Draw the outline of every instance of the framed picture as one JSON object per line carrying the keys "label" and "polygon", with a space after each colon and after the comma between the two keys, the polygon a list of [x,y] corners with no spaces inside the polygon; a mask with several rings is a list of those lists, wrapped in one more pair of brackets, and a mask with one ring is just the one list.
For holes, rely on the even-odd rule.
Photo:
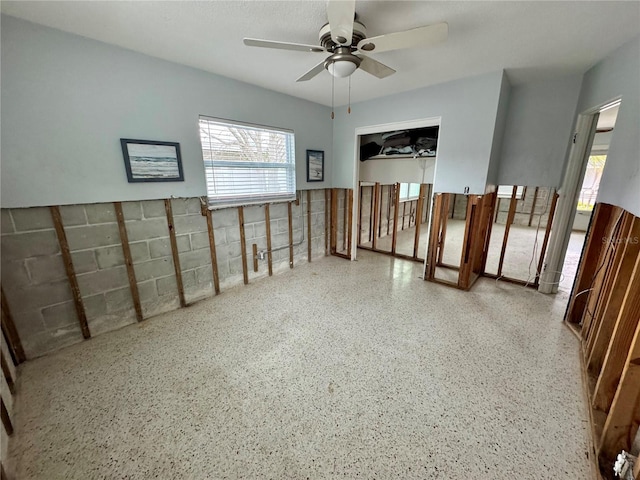
{"label": "framed picture", "polygon": [[324,152],[316,150],[306,150],[307,160],[307,182],[320,182],[324,181]]}
{"label": "framed picture", "polygon": [[127,176],[129,183],[138,182],[159,182],[180,181],[184,180],[179,143],[128,139],[121,139],[121,143]]}

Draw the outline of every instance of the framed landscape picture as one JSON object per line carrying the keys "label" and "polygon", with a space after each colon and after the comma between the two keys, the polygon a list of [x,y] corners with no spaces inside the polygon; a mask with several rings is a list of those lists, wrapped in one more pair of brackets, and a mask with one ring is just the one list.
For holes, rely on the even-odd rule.
{"label": "framed landscape picture", "polygon": [[127,176],[129,183],[138,182],[157,182],[180,181],[184,180],[179,143],[128,139],[121,139],[121,143]]}
{"label": "framed landscape picture", "polygon": [[324,152],[316,150],[307,150],[307,182],[320,182],[324,181]]}

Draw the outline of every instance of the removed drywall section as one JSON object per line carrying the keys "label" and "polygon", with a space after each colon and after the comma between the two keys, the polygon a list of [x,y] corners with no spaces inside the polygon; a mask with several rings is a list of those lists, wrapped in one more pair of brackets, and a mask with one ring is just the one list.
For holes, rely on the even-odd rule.
{"label": "removed drywall section", "polygon": [[2,253],[1,261],[2,285],[12,315],[27,358],[31,358],[53,350],[81,341],[83,337],[74,309],[71,290],[66,275],[49,207],[27,209],[2,210],[2,234],[0,238]]}
{"label": "removed drywall section", "polygon": [[638,133],[640,129],[640,66],[640,35],[619,48],[589,70],[584,76],[578,104],[578,112],[582,113],[621,97],[621,103],[609,149],[606,166],[599,188],[598,201],[622,207],[636,216],[640,216],[640,137]]}
{"label": "removed drywall section", "polygon": [[339,110],[334,121],[334,156],[337,160],[333,166],[333,186],[343,188],[354,188],[354,180],[356,128],[390,124],[414,120],[441,117],[434,191],[443,192],[464,193],[465,187],[469,187],[469,193],[484,194],[490,158],[503,73],[501,71],[450,82],[354,104],[350,116]]}
{"label": "removed drywall section", "polygon": [[[194,197],[206,194],[198,121],[200,114],[244,122],[291,129],[295,132],[297,189],[323,188],[329,184],[332,167],[332,127],[329,108],[324,106],[195,69],[154,58],[96,41],[2,15],[1,22],[1,56],[3,77],[1,87],[2,117],[2,172],[1,199],[3,207],[19,207],[152,199],[173,197]],[[185,181],[171,182],[128,184],[120,144],[122,138],[180,142]],[[325,182],[306,184],[306,148],[325,151]]]}
{"label": "removed drywall section", "polygon": [[[17,209],[2,209],[2,286],[27,357],[35,358],[83,339],[49,206]],[[137,321],[114,202],[59,207],[91,337]],[[121,204],[142,312],[145,319],[181,307],[165,200],[127,201]],[[206,216],[202,214],[200,198],[170,199],[172,224],[176,235],[177,256],[186,303],[214,295],[212,260]],[[292,204],[292,218],[294,265],[308,260],[310,230],[312,260],[325,256],[325,190],[299,191],[299,205]],[[219,278],[222,291],[243,283],[243,268],[238,207],[212,211]],[[270,204],[271,245],[274,250],[272,258],[274,272],[290,269],[288,203]],[[252,244],[256,243],[261,251],[266,249],[265,205],[244,208],[245,254],[249,265],[253,265]],[[258,272],[249,271],[249,282],[268,274],[266,255],[258,264]]]}
{"label": "removed drywall section", "polygon": [[500,162],[496,183],[500,185],[544,185],[554,187],[560,186],[566,157],[570,143],[574,117],[581,83],[581,76],[575,75],[514,86],[511,91]]}

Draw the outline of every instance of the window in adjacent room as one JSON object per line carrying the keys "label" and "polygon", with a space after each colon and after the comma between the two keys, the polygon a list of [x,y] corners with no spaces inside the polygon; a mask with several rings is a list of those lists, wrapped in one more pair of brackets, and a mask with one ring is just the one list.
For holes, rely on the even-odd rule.
{"label": "window in adjacent room", "polygon": [[[513,185],[499,185],[497,191],[497,198],[511,198],[513,191]],[[525,188],[524,186],[517,186],[516,190],[516,194],[515,198],[518,200],[524,200]]]}
{"label": "window in adjacent room", "polygon": [[420,193],[420,184],[416,183],[400,183],[400,201],[412,199],[417,199]]}
{"label": "window in adjacent room", "polygon": [[215,207],[295,200],[296,195],[295,174],[295,147],[293,131],[200,116],[199,125],[209,205]]}

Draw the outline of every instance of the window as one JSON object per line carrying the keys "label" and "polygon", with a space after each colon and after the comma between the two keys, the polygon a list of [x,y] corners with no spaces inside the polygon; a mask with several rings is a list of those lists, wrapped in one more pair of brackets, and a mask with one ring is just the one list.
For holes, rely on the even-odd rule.
{"label": "window", "polygon": [[240,123],[200,116],[199,125],[209,205],[213,207],[261,203],[294,200],[296,195],[295,174],[295,147],[293,131]]}
{"label": "window", "polygon": [[420,191],[420,184],[408,183],[400,183],[400,199],[401,201],[405,200],[418,198]]}
{"label": "window", "polygon": [[[499,185],[497,191],[497,198],[511,198],[513,191],[513,185]],[[516,190],[516,194],[515,198],[518,200],[524,199],[525,190],[525,186],[517,186]]]}
{"label": "window", "polygon": [[580,194],[577,208],[580,210],[592,211],[595,204],[598,193],[600,181],[606,161],[607,155],[591,155],[588,161]]}

